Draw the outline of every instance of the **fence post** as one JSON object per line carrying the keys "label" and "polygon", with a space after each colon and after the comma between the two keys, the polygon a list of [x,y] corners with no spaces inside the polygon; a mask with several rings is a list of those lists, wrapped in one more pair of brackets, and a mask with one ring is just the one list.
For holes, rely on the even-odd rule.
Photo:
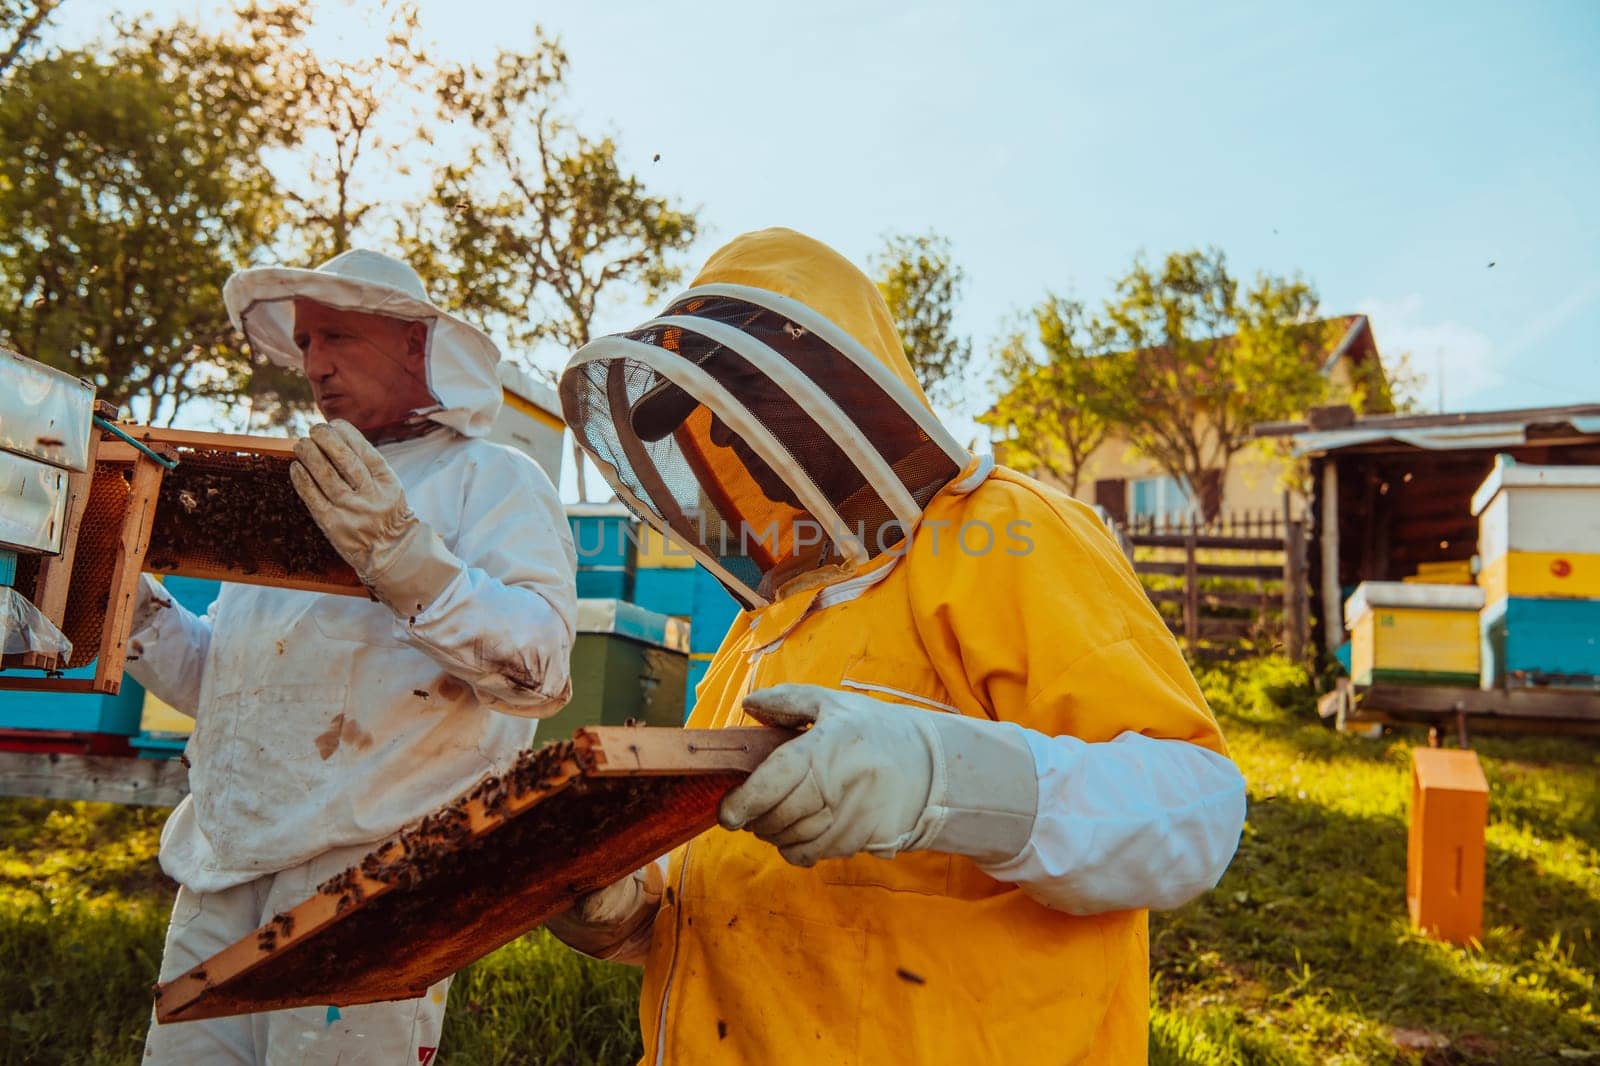
{"label": "fence post", "polygon": [[1285,521],[1283,596],[1284,643],[1290,660],[1297,663],[1303,660],[1308,611],[1307,564],[1303,520],[1290,519]]}
{"label": "fence post", "polygon": [[1185,535],[1185,581],[1184,614],[1183,619],[1185,644],[1191,655],[1197,653],[1199,638],[1199,597],[1196,534],[1192,521]]}

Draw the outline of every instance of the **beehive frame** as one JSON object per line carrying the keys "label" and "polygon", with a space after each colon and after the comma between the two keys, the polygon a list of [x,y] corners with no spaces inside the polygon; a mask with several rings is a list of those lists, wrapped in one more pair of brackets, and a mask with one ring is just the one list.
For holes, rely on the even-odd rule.
{"label": "beehive frame", "polygon": [[[170,489],[195,472],[203,475],[246,464],[281,466],[285,488],[293,440],[166,429],[122,423],[117,429],[179,465],[173,476],[137,447],[108,433],[91,435],[89,472],[71,475],[67,518],[61,555],[37,558],[19,571],[19,584],[50,621],[67,631],[75,646],[70,660],[38,653],[5,657],[4,667],[54,672],[92,660],[97,664],[93,678],[0,674],[0,689],[114,693],[120,690],[140,571],[353,595],[367,594],[352,570],[331,551],[304,512],[282,516],[325,548],[326,562],[314,571],[292,572],[279,565],[226,557],[265,534],[261,528],[240,528],[220,551],[215,544],[150,554],[182,516],[161,503],[163,484]],[[290,508],[300,507],[288,489]]]}
{"label": "beehive frame", "polygon": [[[293,440],[137,427],[133,435],[146,443],[172,449],[180,465],[167,475],[145,566],[153,572],[224,581],[351,595],[367,594],[352,569],[331,548],[300,501],[289,480],[288,467],[293,457]],[[223,489],[222,501],[243,513],[222,517],[220,534],[196,542],[162,545],[175,539],[178,526],[191,519],[184,510],[207,506],[204,501],[182,490],[183,483],[189,479],[209,480]],[[301,543],[298,554],[315,557],[291,566],[273,558],[268,543],[289,534]],[[278,498],[270,508],[254,506],[253,494],[263,491],[276,492]]]}
{"label": "beehive frame", "polygon": [[6,656],[2,663],[6,668],[39,669],[52,672],[93,659],[97,665],[92,678],[0,674],[0,688],[109,693],[120,691],[132,615],[164,468],[152,458],[123,444],[124,451],[91,435],[88,471],[69,476],[69,498],[61,553],[55,556],[23,557],[19,564],[19,588],[32,588],[30,599],[43,614],[74,641],[71,658],[40,653]]}
{"label": "beehive frame", "polygon": [[156,1014],[162,1024],[309,1005],[341,1006],[418,997],[434,983],[565,910],[577,896],[617,880],[713,826],[720,798],[793,733],[761,726],[720,730],[595,727],[526,755],[505,775],[486,778],[462,797],[376,847],[363,861],[322,884],[314,895],[156,990]]}

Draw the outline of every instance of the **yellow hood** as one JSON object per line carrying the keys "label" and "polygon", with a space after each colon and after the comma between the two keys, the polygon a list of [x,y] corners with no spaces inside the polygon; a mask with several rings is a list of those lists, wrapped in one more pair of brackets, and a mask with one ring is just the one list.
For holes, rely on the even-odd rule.
{"label": "yellow hood", "polygon": [[723,283],[747,286],[783,295],[811,308],[844,330],[908,387],[923,407],[932,409],[909,363],[889,309],[878,287],[857,267],[826,244],[788,228],[774,227],[740,235],[714,253],[692,282],[694,287]]}
{"label": "yellow hood", "polygon": [[865,275],[830,247],[791,230],[774,228],[740,236],[714,254],[687,291],[669,303],[663,314],[631,331],[593,341],[575,354],[560,382],[564,412],[576,438],[628,507],[685,546],[748,607],[764,605],[779,582],[820,567],[855,569],[902,542],[936,492],[959,476],[973,458],[938,421],[913,374],[881,293]]}

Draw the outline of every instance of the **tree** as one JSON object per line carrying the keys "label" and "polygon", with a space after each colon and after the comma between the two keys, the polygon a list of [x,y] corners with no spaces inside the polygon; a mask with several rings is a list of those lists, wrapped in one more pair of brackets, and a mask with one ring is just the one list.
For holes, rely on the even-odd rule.
{"label": "tree", "polygon": [[180,23],[167,29],[123,28],[120,41],[102,54],[89,50],[56,51],[12,66],[0,97],[0,141],[9,147],[0,160],[0,336],[24,354],[88,378],[113,404],[141,406],[144,419],[170,418],[190,398],[238,396],[250,372],[220,301],[222,283],[270,238],[276,223],[273,182],[257,160],[258,147],[278,140],[262,109],[272,90],[263,73],[266,51],[252,44],[223,41]]}
{"label": "tree", "polygon": [[[682,275],[672,256],[690,246],[698,229],[695,213],[647,191],[641,179],[626,169],[612,140],[584,135],[557,113],[568,61],[558,42],[537,31],[534,47],[526,54],[502,50],[491,66],[452,66],[443,71],[438,92],[442,120],[466,119],[477,134],[462,160],[439,167],[432,196],[432,219],[408,238],[408,254],[429,276],[448,279],[452,298],[466,316],[527,348],[549,341],[570,352],[588,342],[601,297],[632,284],[653,299]],[[580,495],[584,495],[583,462],[576,444]]]}
{"label": "tree", "polygon": [[1105,383],[1095,404],[1105,419],[1128,437],[1134,448],[1193,491],[1207,522],[1218,516],[1226,474],[1234,457],[1251,443],[1251,428],[1257,423],[1296,417],[1321,400],[1328,386],[1320,366],[1333,341],[1334,324],[1317,320],[1318,296],[1304,280],[1261,275],[1243,293],[1219,250],[1171,253],[1157,269],[1138,259],[1096,320],[1094,345],[1105,355]]}
{"label": "tree", "polygon": [[18,61],[29,47],[36,42],[41,31],[55,10],[60,6],[61,0],[6,0],[0,7],[0,79]]}
{"label": "tree", "polygon": [[1019,328],[998,350],[1000,399],[978,421],[1005,433],[1008,464],[1037,473],[1043,471],[1053,476],[1069,494],[1076,495],[1084,464],[1104,440],[1109,427],[1104,414],[1104,362],[1094,354],[1092,332],[1082,303],[1051,295],[1033,310],[1034,339]]}
{"label": "tree", "polygon": [[[355,61],[323,58],[303,47],[284,47],[271,58],[272,78],[281,92],[273,104],[273,121],[292,136],[297,167],[280,167],[279,185],[285,200],[286,218],[276,251],[292,261],[314,264],[350,249],[360,234],[379,230],[412,212],[414,205],[394,202],[394,177],[406,175],[424,135],[406,141],[392,136],[407,105],[418,105],[426,96],[417,86],[426,82],[430,68],[417,42],[417,5],[409,0],[380,0],[368,16],[387,19],[381,52]],[[308,17],[302,0],[266,5],[252,4],[242,9],[238,17],[245,34],[258,39],[301,34]],[[366,179],[377,168],[386,182],[382,195],[370,190]]]}
{"label": "tree", "polygon": [[930,396],[943,402],[954,402],[971,357],[971,341],[955,333],[954,310],[965,284],[965,272],[953,261],[950,240],[931,231],[922,235],[892,234],[886,237],[884,247],[870,262],[892,315],[914,373]]}

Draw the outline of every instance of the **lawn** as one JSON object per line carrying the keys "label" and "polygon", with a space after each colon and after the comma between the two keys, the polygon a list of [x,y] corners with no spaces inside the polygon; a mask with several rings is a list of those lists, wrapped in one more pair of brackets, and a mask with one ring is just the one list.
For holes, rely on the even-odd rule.
{"label": "lawn", "polygon": [[[1417,733],[1372,740],[1331,734],[1315,721],[1305,677],[1296,668],[1271,659],[1203,673],[1202,680],[1250,783],[1251,813],[1238,856],[1219,890],[1181,910],[1152,919],[1152,1063],[1164,1064],[1600,1062],[1600,944],[1600,743],[1546,738],[1475,740],[1491,784],[1486,930],[1481,947],[1460,949],[1415,936],[1406,927],[1403,893],[1409,749]],[[163,811],[102,805],[0,799],[0,1064],[137,1063],[171,890],[153,860]],[[465,971],[452,986],[443,1060],[460,1064],[632,1063],[638,1051],[635,972],[582,960],[537,933],[503,949]]]}

